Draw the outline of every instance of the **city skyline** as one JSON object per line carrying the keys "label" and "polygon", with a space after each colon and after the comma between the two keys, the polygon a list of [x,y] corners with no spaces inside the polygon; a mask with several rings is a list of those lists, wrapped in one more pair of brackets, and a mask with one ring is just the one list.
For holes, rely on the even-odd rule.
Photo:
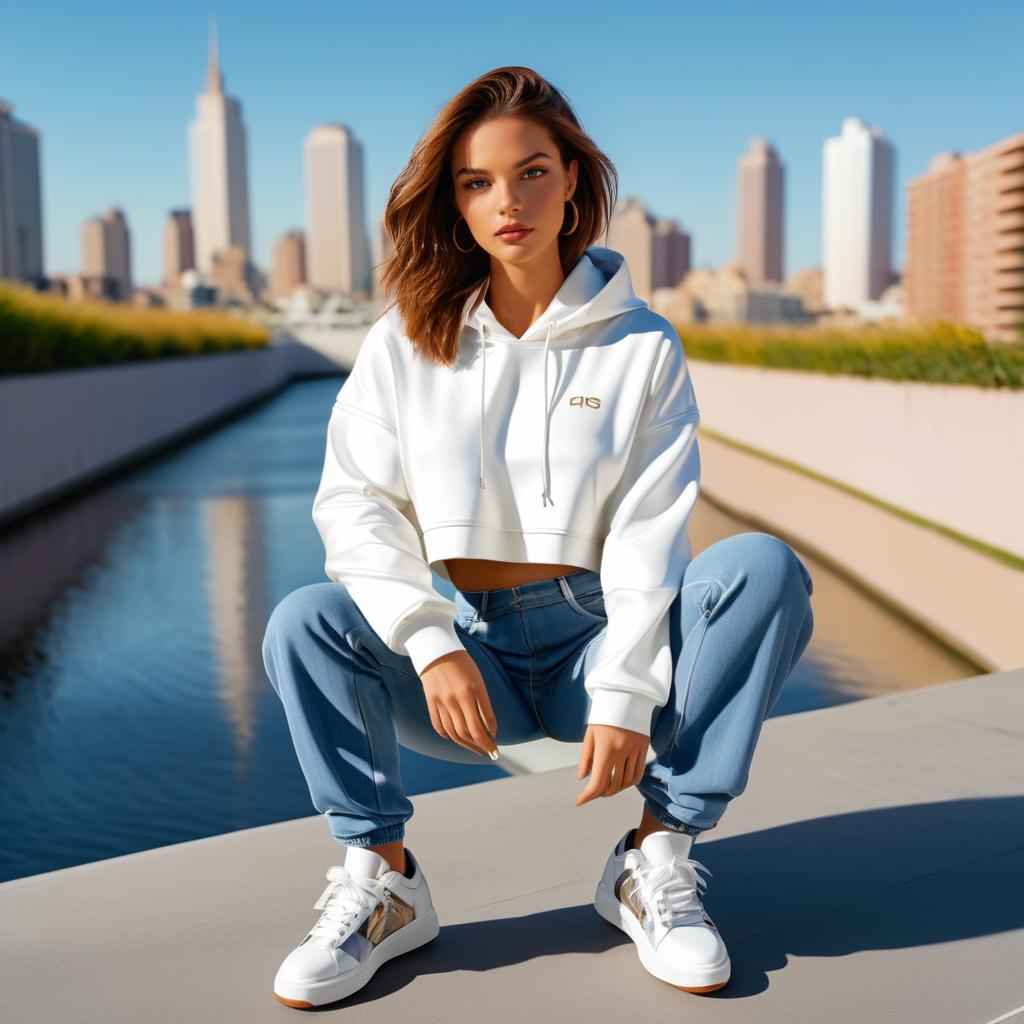
{"label": "city skyline", "polygon": [[[820,263],[822,146],[849,115],[877,125],[898,152],[893,234],[895,268],[905,266],[905,188],[939,152],[981,148],[1021,127],[1011,88],[1024,82],[1018,61],[1001,61],[989,49],[983,73],[969,74],[969,37],[986,23],[944,16],[942,32],[909,16],[924,7],[908,3],[882,21],[869,61],[852,62],[862,27],[850,26],[823,82],[819,80],[829,39],[801,54],[801,73],[771,62],[770,48],[747,60],[764,13],[751,6],[730,50],[736,81],[700,47],[685,51],[686,61],[643,63],[643,48],[621,54],[622,73],[609,77],[600,58],[599,22],[571,25],[580,38],[593,41],[589,63],[542,34],[522,47],[473,45],[493,18],[452,21],[453,37],[422,31],[422,14],[410,7],[395,40],[397,18],[378,22],[370,12],[310,12],[318,27],[298,60],[294,46],[272,53],[266,48],[276,14],[248,25],[239,6],[186,5],[156,17],[168,36],[139,89],[116,90],[99,106],[106,66],[57,102],[27,58],[43,17],[77,20],[79,12],[59,4],[9,28],[15,41],[3,90],[17,117],[41,131],[45,268],[48,274],[75,272],[80,224],[103,208],[121,207],[132,229],[133,279],[140,285],[161,280],[162,232],[170,210],[191,207],[185,127],[206,78],[208,15],[216,15],[221,63],[245,112],[252,180],[253,260],[267,272],[276,238],[292,229],[305,229],[302,139],[318,122],[348,124],[366,148],[367,228],[373,238],[390,187],[415,142],[445,100],[476,73],[502,63],[530,63],[565,91],[584,124],[620,170],[620,199],[635,194],[658,217],[676,219],[693,240],[693,266],[715,265],[736,259],[736,166],[755,136],[767,139],[786,168],[786,273]],[[791,48],[805,46],[814,33],[795,16],[806,4],[776,12],[763,47],[788,29]],[[694,11],[680,27],[679,39],[724,39],[724,20]],[[346,61],[327,65],[321,36],[333,25],[365,43],[346,51]],[[130,160],[116,159],[132,120],[125,112],[141,106],[152,112]],[[82,49],[59,43],[71,76],[88,53],[88,39],[70,32]],[[133,40],[131,24],[104,24],[108,46]],[[392,53],[397,44],[396,58],[361,82],[373,51]],[[453,54],[448,63],[410,49],[415,40]],[[651,6],[643,23],[671,24],[676,13]],[[703,101],[685,86],[705,71]],[[126,47],[124,73],[131,74],[140,54]],[[913,28],[915,45],[892,63]],[[943,50],[955,64],[957,76],[944,73]],[[555,29],[570,24],[550,14],[544,23]],[[90,109],[68,126],[82,99]]]}

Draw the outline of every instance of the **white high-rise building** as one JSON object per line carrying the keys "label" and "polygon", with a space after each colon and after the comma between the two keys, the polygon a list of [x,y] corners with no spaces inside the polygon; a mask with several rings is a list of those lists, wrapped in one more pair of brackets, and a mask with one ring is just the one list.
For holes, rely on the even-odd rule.
{"label": "white high-rise building", "polygon": [[371,292],[369,239],[365,223],[363,148],[350,129],[340,124],[316,125],[305,138],[304,145],[306,208],[306,262],[308,283],[315,288],[350,295]]}
{"label": "white high-rise building", "polygon": [[846,117],[843,122],[841,135],[827,139],[823,147],[822,220],[822,253],[824,302],[831,309],[844,306],[854,309],[862,302],[878,298],[892,281],[892,261],[895,149],[877,127],[867,125],[859,117]]}
{"label": "white high-rise building", "polygon": [[223,80],[218,61],[216,34],[212,27],[206,92],[196,98],[197,116],[189,125],[192,186],[192,216],[196,267],[201,273],[210,274],[214,251],[239,246],[250,260],[251,252],[246,133],[239,101],[225,94]]}

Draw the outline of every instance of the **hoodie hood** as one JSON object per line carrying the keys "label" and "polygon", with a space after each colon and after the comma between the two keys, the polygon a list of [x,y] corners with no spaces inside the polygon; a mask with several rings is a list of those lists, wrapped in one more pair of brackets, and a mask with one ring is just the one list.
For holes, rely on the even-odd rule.
{"label": "hoodie hood", "polygon": [[489,344],[506,344],[526,349],[543,347],[544,370],[543,437],[541,455],[542,505],[554,504],[550,495],[548,354],[551,346],[571,333],[634,309],[647,308],[647,303],[634,293],[628,267],[622,254],[610,248],[591,246],[586,249],[545,310],[519,339],[498,322],[484,298],[490,283],[489,274],[465,301],[461,323],[478,333],[481,353],[480,396],[480,463],[479,486],[484,490],[484,442],[486,353]]}

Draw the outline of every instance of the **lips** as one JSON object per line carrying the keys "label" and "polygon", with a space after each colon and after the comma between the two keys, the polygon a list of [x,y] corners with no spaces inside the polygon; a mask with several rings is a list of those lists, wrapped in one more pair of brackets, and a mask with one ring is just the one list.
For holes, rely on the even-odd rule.
{"label": "lips", "polygon": [[506,225],[506,226],[495,234],[500,235],[521,231],[525,231],[532,230],[525,225],[517,223]]}

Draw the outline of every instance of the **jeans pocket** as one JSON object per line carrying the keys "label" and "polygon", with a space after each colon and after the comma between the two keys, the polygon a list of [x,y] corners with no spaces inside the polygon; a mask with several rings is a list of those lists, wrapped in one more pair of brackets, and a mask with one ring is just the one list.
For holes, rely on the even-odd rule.
{"label": "jeans pocket", "polygon": [[571,589],[566,588],[564,592],[565,601],[576,613],[590,620],[605,623],[607,622],[607,617],[604,613],[604,599],[602,593],[582,595],[578,597],[572,593]]}

